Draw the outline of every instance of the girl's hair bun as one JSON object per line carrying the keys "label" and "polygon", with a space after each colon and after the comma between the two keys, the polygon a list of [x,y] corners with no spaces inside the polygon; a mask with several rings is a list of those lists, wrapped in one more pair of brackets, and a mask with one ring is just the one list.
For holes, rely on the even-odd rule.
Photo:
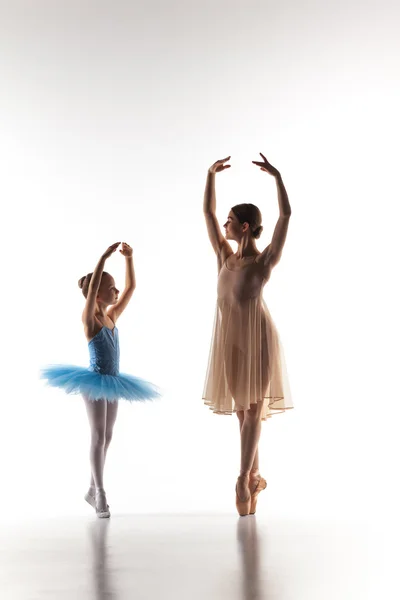
{"label": "girl's hair bun", "polygon": [[78,282],[78,286],[81,290],[83,288],[84,282],[86,278],[86,274],[85,276],[81,277]]}

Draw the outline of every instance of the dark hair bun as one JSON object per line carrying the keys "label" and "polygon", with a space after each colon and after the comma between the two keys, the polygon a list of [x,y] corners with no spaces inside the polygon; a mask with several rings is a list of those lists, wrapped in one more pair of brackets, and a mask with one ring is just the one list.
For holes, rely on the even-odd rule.
{"label": "dark hair bun", "polygon": [[93,273],[89,273],[79,279],[78,284],[79,288],[81,289],[83,294],[85,298],[87,298],[91,280]]}
{"label": "dark hair bun", "polygon": [[263,230],[263,226],[259,226],[253,230],[253,236],[256,240],[257,239],[260,237]]}
{"label": "dark hair bun", "polygon": [[249,229],[253,238],[259,238],[263,230],[262,224],[262,216],[260,211],[257,206],[250,203],[245,203],[239,204],[231,208],[233,212],[241,224],[248,223],[249,225]]}

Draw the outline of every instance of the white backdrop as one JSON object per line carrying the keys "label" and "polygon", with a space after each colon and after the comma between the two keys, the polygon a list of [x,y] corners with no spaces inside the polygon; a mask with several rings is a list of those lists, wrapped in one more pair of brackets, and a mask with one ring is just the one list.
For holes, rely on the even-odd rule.
{"label": "white backdrop", "polygon": [[[88,2],[1,2],[0,189],[2,204],[2,370],[1,436],[2,506],[7,518],[24,514],[77,514],[89,511],[82,499],[89,479],[88,451],[89,431],[82,400],[47,388],[36,378],[40,366],[51,362],[87,364],[87,348],[80,321],[83,299],[76,280],[94,267],[101,253],[114,241],[123,240],[133,245],[138,287],[130,306],[120,321],[121,369],[153,380],[165,389],[163,401],[145,406],[121,405],[107,466],[106,489],[114,512],[234,511],[234,488],[239,462],[237,419],[210,414],[201,401],[216,299],[216,262],[203,224],[202,199],[207,167],[217,159],[232,154],[232,168],[217,179],[218,214],[222,223],[233,203],[249,201],[261,206],[265,229],[259,247],[268,244],[278,213],[274,181],[251,164],[261,150],[281,171],[292,203],[292,220],[284,254],[264,293],[285,349],[295,410],[272,418],[262,429],[261,466],[270,483],[268,512],[282,514],[367,516],[372,504],[385,500],[385,511],[396,505],[397,433],[400,413],[397,374],[398,352],[397,237],[399,106],[400,97],[398,20],[400,11],[395,2],[253,1]],[[123,258],[114,255],[106,267],[123,287]]]}

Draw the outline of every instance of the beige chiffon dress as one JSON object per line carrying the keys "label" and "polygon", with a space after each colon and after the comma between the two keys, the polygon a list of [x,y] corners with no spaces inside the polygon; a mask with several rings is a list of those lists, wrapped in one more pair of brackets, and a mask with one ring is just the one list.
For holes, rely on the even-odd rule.
{"label": "beige chiffon dress", "polygon": [[229,256],[219,270],[216,313],[203,397],[204,403],[216,414],[226,414],[249,409],[251,405],[264,400],[261,419],[265,420],[274,414],[293,408],[284,357],[277,331],[263,298],[263,288],[269,278],[271,268],[265,264],[263,254],[237,260],[233,267]]}

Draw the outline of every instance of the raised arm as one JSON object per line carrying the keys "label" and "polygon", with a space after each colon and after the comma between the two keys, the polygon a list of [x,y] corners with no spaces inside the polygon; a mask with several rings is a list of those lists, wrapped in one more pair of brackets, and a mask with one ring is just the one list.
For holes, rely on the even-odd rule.
{"label": "raised arm", "polygon": [[215,180],[216,174],[231,167],[224,164],[231,158],[228,157],[217,161],[210,167],[208,171],[204,196],[203,210],[206,222],[208,234],[213,248],[221,264],[223,263],[227,256],[233,252],[229,244],[223,235],[217,220],[216,213],[216,203]]}
{"label": "raised arm", "polygon": [[95,268],[90,282],[85,307],[83,312],[82,319],[85,329],[90,337],[95,328],[95,313],[96,301],[106,260],[116,251],[120,243],[119,242],[110,246],[103,255],[102,255]]}
{"label": "raised arm", "polygon": [[133,252],[131,247],[124,242],[120,251],[120,252],[125,258],[125,287],[117,303],[108,309],[108,314],[114,323],[115,323],[128,304],[136,287],[136,280],[133,261]]}
{"label": "raised arm", "polygon": [[291,213],[291,209],[288,197],[280,172],[268,162],[264,155],[260,153],[264,161],[252,161],[255,165],[259,166],[262,170],[272,175],[275,179],[277,187],[279,208],[279,217],[275,227],[271,242],[262,253],[262,257],[264,260],[265,266],[271,268],[279,262],[286,239]]}

